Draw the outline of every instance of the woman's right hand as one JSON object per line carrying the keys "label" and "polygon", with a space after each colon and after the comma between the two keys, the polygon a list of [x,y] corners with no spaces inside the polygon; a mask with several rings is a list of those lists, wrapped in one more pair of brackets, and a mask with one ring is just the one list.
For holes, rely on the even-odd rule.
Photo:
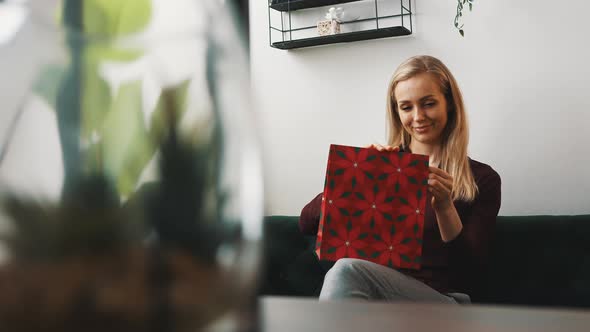
{"label": "woman's right hand", "polygon": [[395,152],[399,151],[399,146],[385,146],[378,144],[372,144],[366,147],[369,148],[373,148],[379,151],[386,151]]}

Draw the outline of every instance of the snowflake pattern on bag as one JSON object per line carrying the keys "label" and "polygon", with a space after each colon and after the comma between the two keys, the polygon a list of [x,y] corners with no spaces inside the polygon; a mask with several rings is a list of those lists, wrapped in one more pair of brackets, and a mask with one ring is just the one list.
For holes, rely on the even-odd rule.
{"label": "snowflake pattern on bag", "polygon": [[316,242],[316,253],[320,259],[334,261],[346,257],[363,259],[394,268],[420,269],[421,262],[428,173],[428,156],[401,152],[378,151],[371,148],[362,148],[339,145],[330,145],[318,234]]}

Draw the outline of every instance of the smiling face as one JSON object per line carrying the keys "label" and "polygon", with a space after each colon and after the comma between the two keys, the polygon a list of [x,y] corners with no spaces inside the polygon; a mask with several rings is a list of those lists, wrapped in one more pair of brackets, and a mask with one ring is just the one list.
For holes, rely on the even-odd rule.
{"label": "smiling face", "polygon": [[432,74],[426,73],[421,73],[406,80],[398,82],[394,92],[397,108],[400,120],[404,130],[408,132],[412,138],[412,145],[417,144],[427,145],[432,147],[439,146],[442,140],[443,133],[448,121],[448,112],[447,101],[445,97]]}

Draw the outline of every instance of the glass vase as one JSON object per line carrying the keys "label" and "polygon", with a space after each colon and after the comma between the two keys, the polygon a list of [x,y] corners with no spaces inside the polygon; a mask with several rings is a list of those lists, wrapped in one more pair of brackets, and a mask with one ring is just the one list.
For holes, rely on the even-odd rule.
{"label": "glass vase", "polygon": [[263,209],[262,170],[250,101],[247,57],[231,5],[219,0],[33,0],[8,2],[2,5],[21,6],[27,16],[15,37],[0,46],[0,102],[2,106],[0,132],[0,325],[11,331],[49,331],[243,331],[256,329],[255,294],[259,267]]}

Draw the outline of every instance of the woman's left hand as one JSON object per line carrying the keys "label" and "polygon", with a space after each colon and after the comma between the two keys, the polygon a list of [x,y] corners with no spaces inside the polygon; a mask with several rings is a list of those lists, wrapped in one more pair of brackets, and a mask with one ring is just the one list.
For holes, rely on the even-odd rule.
{"label": "woman's left hand", "polygon": [[451,194],[453,189],[453,177],[446,172],[438,168],[430,166],[429,168],[430,172],[428,180],[428,189],[432,194],[432,198],[431,203],[434,210],[438,212],[442,212],[449,208],[453,207],[453,202]]}

